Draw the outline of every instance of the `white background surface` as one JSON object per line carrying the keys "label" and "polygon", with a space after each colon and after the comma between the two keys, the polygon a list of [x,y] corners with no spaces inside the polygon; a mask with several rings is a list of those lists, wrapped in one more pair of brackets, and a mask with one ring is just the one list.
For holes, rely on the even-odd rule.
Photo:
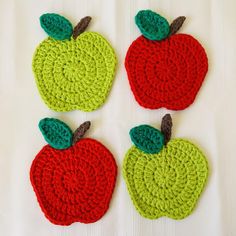
{"label": "white background surface", "polygon": [[[0,0],[0,27],[1,31],[0,42],[0,236],[66,236],[84,235],[89,236],[140,236],[145,235],[152,236],[232,236],[236,235],[236,157],[235,153],[236,135],[236,91],[235,65],[236,59],[236,1],[230,0],[95,0]],[[151,221],[141,217],[135,210],[128,195],[121,173],[121,164],[125,153],[131,144],[128,133],[129,129],[138,124],[149,123],[159,127],[161,118],[167,111],[163,109],[150,111],[142,108],[136,103],[131,93],[123,64],[125,54],[129,45],[139,34],[134,22],[134,17],[138,10],[149,8],[157,11],[171,21],[179,15],[184,15],[188,18],[181,31],[194,35],[204,46],[209,56],[209,72],[197,98],[194,104],[186,110],[178,112],[172,112],[174,124],[173,136],[188,138],[196,143],[204,151],[208,158],[211,172],[207,186],[194,213],[186,219],[179,221],[163,218]],[[92,127],[88,135],[101,141],[113,152],[119,166],[118,180],[110,207],[106,215],[96,223],[88,225],[76,223],[68,227],[55,226],[48,221],[41,212],[29,180],[29,169],[32,161],[37,152],[41,149],[45,142],[37,127],[38,121],[46,116],[60,118],[70,124],[73,129],[86,120],[92,120]],[[65,113],[56,113],[49,110],[40,99],[33,77],[31,67],[32,55],[36,47],[46,36],[39,26],[39,16],[47,12],[56,12],[64,15],[75,24],[86,15],[90,15],[94,18],[90,26],[90,30],[102,33],[111,43],[117,52],[119,63],[115,80],[111,93],[105,105],[100,109],[91,113],[76,111]]]}

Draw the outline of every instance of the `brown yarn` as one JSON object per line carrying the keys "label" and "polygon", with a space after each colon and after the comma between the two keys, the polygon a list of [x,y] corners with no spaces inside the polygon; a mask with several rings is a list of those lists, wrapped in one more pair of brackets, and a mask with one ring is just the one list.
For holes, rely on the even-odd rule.
{"label": "brown yarn", "polygon": [[79,35],[85,31],[89,24],[92,18],[89,16],[85,16],[87,17],[82,18],[80,21],[75,27],[73,31],[73,38],[76,39]]}
{"label": "brown yarn", "polygon": [[72,140],[73,144],[74,144],[80,140],[84,135],[86,132],[90,127],[91,123],[90,121],[85,121],[87,122],[82,123],[75,131],[73,135],[73,142]]}
{"label": "brown yarn", "polygon": [[169,36],[173,35],[174,34],[180,29],[184,22],[186,18],[185,16],[181,16],[177,18],[171,23],[169,32]]}
{"label": "brown yarn", "polygon": [[161,128],[161,132],[163,133],[164,137],[164,144],[166,145],[169,141],[171,137],[172,123],[172,119],[170,114],[166,114],[162,119]]}

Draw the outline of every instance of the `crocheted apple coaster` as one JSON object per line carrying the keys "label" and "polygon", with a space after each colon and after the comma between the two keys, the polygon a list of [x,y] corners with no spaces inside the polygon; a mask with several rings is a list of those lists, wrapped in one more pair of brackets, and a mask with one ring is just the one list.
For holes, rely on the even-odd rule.
{"label": "crocheted apple coaster", "polygon": [[112,85],[115,73],[115,67],[117,62],[114,50],[104,37],[97,33],[93,32],[84,32],[92,17],[84,17],[73,30],[71,23],[63,17],[56,14],[45,14],[41,16],[40,21],[42,28],[49,34],[48,38],[41,42],[35,52],[32,64],[37,86],[43,100],[50,109],[57,111],[68,111],[73,110],[92,111],[100,107],[105,101],[108,95]]}
{"label": "crocheted apple coaster", "polygon": [[[183,139],[174,139],[168,142],[168,134],[172,124],[170,115],[166,115],[163,119],[164,127],[162,125],[162,132],[158,131],[150,131],[150,126],[139,126],[132,129],[130,133],[131,138],[135,145],[128,150],[123,163],[123,175],[126,182],[129,193],[137,211],[144,217],[151,219],[155,219],[164,216],[178,220],[186,217],[191,214],[195,207],[198,199],[206,183],[208,175],[208,166],[207,161],[203,153],[195,145],[188,141]],[[154,147],[158,148],[154,154],[153,150]],[[164,147],[164,139],[167,143]],[[166,124],[169,128],[165,129]],[[151,151],[149,153],[147,149]]]}
{"label": "crocheted apple coaster", "polygon": [[181,110],[186,108],[193,103],[205,77],[208,70],[208,60],[205,50],[197,40],[191,36],[186,34],[175,34],[183,24],[185,17],[179,17],[169,26],[168,22],[161,16],[149,10],[145,10],[140,12],[135,16],[136,23],[143,35],[137,38],[131,45],[128,50],[125,61],[125,65],[131,89],[138,103],[145,108],[156,109],[164,107],[173,110]]}
{"label": "crocheted apple coaster", "polygon": [[99,142],[93,139],[87,138],[81,139],[84,134],[90,125],[90,122],[83,123],[75,132],[73,137],[72,132],[66,124],[56,119],[46,118],[39,122],[40,129],[49,145],[44,146],[34,159],[30,171],[30,179],[38,201],[41,208],[47,218],[53,223],[59,225],[69,225],[74,222],[91,223],[97,221],[105,214],[108,209],[116,181],[117,171],[117,166],[114,158],[110,151],[103,145]]}

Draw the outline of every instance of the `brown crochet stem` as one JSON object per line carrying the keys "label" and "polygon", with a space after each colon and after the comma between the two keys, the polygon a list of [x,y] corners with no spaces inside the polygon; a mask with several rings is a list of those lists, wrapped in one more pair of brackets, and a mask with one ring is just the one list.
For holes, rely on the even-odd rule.
{"label": "brown crochet stem", "polygon": [[85,121],[87,122],[82,123],[75,131],[73,135],[72,143],[73,145],[81,139],[89,128],[90,128],[91,122],[89,121]]}
{"label": "brown crochet stem", "polygon": [[172,123],[172,119],[170,115],[171,114],[167,114],[162,118],[161,129],[162,134],[163,132],[164,138],[164,144],[166,145],[169,141],[171,139]]}
{"label": "brown crochet stem", "polygon": [[73,38],[76,39],[79,35],[85,31],[89,24],[92,18],[89,16],[85,16],[87,17],[82,18],[78,24],[74,27],[73,34]]}
{"label": "brown crochet stem", "polygon": [[181,16],[177,18],[171,23],[169,32],[169,36],[173,35],[173,34],[177,33],[177,32],[182,26],[186,18],[185,16]]}

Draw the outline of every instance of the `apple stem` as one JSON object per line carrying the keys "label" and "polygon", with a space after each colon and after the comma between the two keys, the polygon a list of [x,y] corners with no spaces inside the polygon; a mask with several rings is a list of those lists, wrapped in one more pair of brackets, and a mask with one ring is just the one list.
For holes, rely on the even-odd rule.
{"label": "apple stem", "polygon": [[79,22],[74,28],[73,33],[73,38],[74,40],[81,34],[85,31],[89,24],[92,18],[89,16],[85,16],[87,17],[82,18]]}
{"label": "apple stem", "polygon": [[171,24],[169,30],[169,37],[174,34],[178,32],[177,31],[181,28],[183,24],[186,19],[186,17],[184,16],[180,16],[176,18]]}
{"label": "apple stem", "polygon": [[169,142],[171,138],[172,126],[172,119],[170,114],[166,114],[162,119],[161,128],[161,132],[163,133],[164,137],[164,143],[165,145]]}
{"label": "apple stem", "polygon": [[91,123],[90,121],[85,121],[87,122],[82,123],[75,131],[73,135],[72,144],[73,145],[79,141],[84,135],[86,132],[90,127]]}

